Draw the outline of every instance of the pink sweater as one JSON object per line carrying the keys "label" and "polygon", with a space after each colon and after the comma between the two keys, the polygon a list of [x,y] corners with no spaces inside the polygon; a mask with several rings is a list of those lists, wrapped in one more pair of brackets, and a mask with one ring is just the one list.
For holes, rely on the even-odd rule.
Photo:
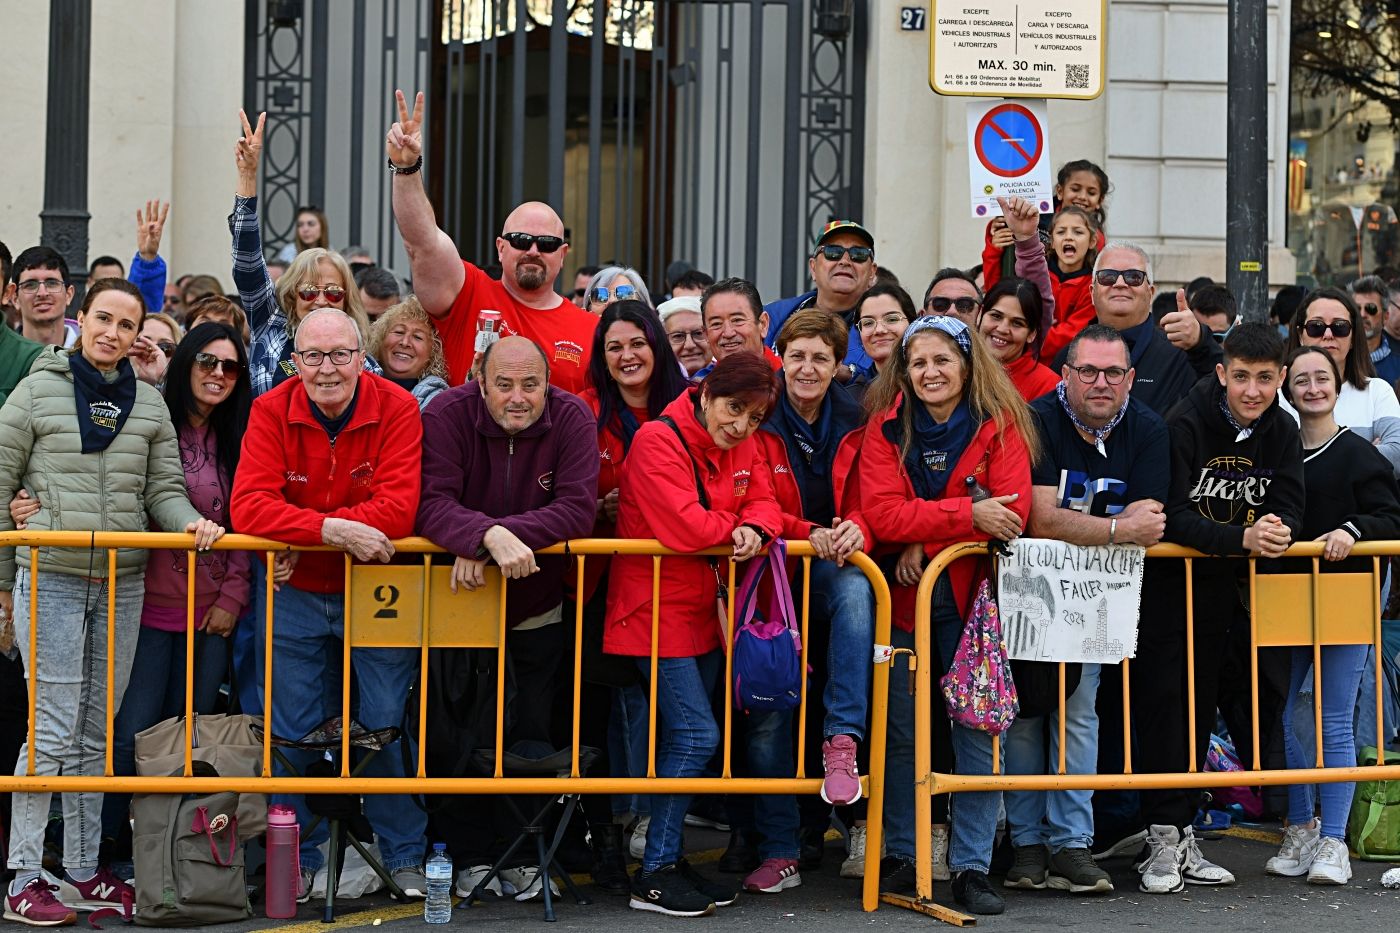
{"label": "pink sweater", "polygon": [[[186,426],[179,433],[179,449],[190,501],[199,513],[227,527],[231,481],[216,468],[215,437],[206,427],[197,428]],[[167,631],[181,631],[186,627],[188,552],[169,550],[151,550],[146,573],[142,625]],[[250,560],[247,552],[229,551],[211,551],[197,557],[195,583],[196,625],[210,605],[216,605],[238,617],[248,603],[250,594]]]}

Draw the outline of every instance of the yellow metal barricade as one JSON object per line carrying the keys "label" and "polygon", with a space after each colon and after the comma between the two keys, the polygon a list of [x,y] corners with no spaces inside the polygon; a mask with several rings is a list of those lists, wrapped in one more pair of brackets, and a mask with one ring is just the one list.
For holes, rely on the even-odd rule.
{"label": "yellow metal barricade", "polygon": [[[1122,774],[1065,774],[1065,666],[1059,663],[1059,773],[1031,775],[999,774],[999,737],[993,739],[993,775],[943,774],[932,770],[932,722],[934,715],[946,715],[932,666],[931,609],[935,583],[956,559],[988,555],[986,544],[968,542],[949,546],[928,563],[918,587],[914,638],[917,663],[914,680],[915,746],[914,754],[917,898],[883,895],[883,900],[960,925],[973,923],[973,918],[934,902],[930,836],[932,795],[959,792],[1203,788],[1240,785],[1275,785],[1400,779],[1400,764],[1385,764],[1383,733],[1383,689],[1376,690],[1377,766],[1323,768],[1321,703],[1314,703],[1316,743],[1315,768],[1262,770],[1258,741],[1245,772],[1203,772],[1194,758],[1196,745],[1192,562],[1218,559],[1176,545],[1160,545],[1147,549],[1148,558],[1185,561],[1188,772],[1181,773],[1135,774],[1132,764],[1131,661],[1124,658],[1122,682],[1124,770]],[[1356,543],[1350,556],[1371,558],[1370,573],[1321,573],[1322,542],[1297,543],[1288,549],[1286,557],[1308,559],[1311,567],[1308,573],[1256,573],[1256,562],[1250,558],[1248,571],[1251,645],[1251,716],[1254,735],[1259,735],[1258,650],[1262,647],[1312,647],[1316,696],[1321,696],[1321,648],[1325,645],[1366,643],[1375,647],[1375,675],[1378,686],[1382,678],[1381,582],[1387,557],[1400,553],[1400,541]],[[871,799],[870,823],[883,823],[883,815]]]}
{"label": "yellow metal barricade", "polygon": [[[520,794],[598,793],[605,794],[816,794],[822,778],[804,773],[807,685],[804,681],[798,714],[796,768],[792,778],[736,778],[731,771],[732,703],[726,704],[723,722],[723,766],[718,778],[657,778],[655,773],[657,633],[660,624],[659,569],[664,557],[679,556],[653,540],[580,539],[559,544],[536,553],[577,556],[579,585],[575,616],[570,774],[562,777],[504,777],[503,763],[507,588],[496,568],[488,568],[485,588],[452,594],[449,584],[450,567],[432,563],[441,550],[424,538],[394,541],[397,555],[417,555],[404,563],[365,565],[345,557],[345,628],[341,701],[343,721],[350,722],[351,651],[390,647],[419,649],[420,655],[416,774],[400,779],[352,775],[349,728],[342,729],[341,772],[337,777],[308,778],[273,775],[272,729],[264,729],[261,775],[249,777],[194,778],[190,730],[186,729],[183,776],[114,776],[112,762],[114,627],[107,632],[106,762],[103,776],[39,775],[35,773],[35,690],[29,690],[28,756],[22,775],[0,777],[0,792],[210,793],[217,790],[243,793]],[[653,556],[653,602],[647,769],[646,777],[584,777],[579,768],[579,750],[584,568],[588,560],[619,554]],[[497,652],[495,774],[491,777],[429,777],[426,772],[427,664],[429,648],[494,648]],[[46,659],[36,656],[38,616],[38,548],[70,548],[106,552],[107,581],[115,581],[118,548],[188,550],[189,579],[193,581],[196,557],[187,534],[59,532],[0,532],[0,547],[27,548],[30,563],[28,657],[30,678]],[[867,911],[877,907],[889,667],[874,659],[868,745],[870,768],[864,780],[871,816],[867,828],[867,867],[862,904]],[[869,580],[875,600],[875,644],[888,645],[890,636],[890,593],[881,573],[869,556],[859,552],[849,559]],[[264,709],[270,709],[277,688],[273,636],[277,589],[269,572],[265,584],[265,661],[263,675]],[[806,541],[788,542],[788,554],[804,566],[801,600],[802,664],[807,662],[812,547]],[[277,554],[289,551],[334,551],[328,547],[301,548],[251,536],[226,535],[214,549],[261,551],[270,565]],[[186,720],[192,716],[194,639],[188,638],[186,654]],[[196,631],[194,586],[187,596],[188,632]],[[731,564],[728,613],[733,631],[735,569]],[[726,647],[726,683],[733,683],[732,639]],[[115,613],[115,586],[108,586],[108,618]],[[702,554],[725,557],[731,550],[718,547]]]}

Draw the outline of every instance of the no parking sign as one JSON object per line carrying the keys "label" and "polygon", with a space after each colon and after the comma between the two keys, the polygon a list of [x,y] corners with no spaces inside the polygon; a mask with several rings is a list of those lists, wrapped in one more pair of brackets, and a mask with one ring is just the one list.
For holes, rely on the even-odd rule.
{"label": "no parking sign", "polygon": [[998,101],[975,101],[968,104],[968,141],[972,212],[974,217],[988,218],[1002,214],[995,198],[1019,196],[1037,205],[1043,214],[1052,210],[1053,185],[1047,139],[1048,125],[1045,100],[1023,100],[1018,102]]}

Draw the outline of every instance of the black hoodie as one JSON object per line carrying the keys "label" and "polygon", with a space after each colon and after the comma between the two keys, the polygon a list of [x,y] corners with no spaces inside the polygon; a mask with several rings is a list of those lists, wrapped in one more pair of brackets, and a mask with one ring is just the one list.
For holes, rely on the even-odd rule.
{"label": "black hoodie", "polygon": [[1248,553],[1243,543],[1244,530],[1266,514],[1275,514],[1288,526],[1295,541],[1300,540],[1305,504],[1302,448],[1297,423],[1274,402],[1259,416],[1248,439],[1236,441],[1237,432],[1221,409],[1225,390],[1214,374],[1197,381],[1185,398],[1172,407],[1166,416],[1171,438],[1172,478],[1167,507],[1165,540],[1215,555],[1242,556]]}

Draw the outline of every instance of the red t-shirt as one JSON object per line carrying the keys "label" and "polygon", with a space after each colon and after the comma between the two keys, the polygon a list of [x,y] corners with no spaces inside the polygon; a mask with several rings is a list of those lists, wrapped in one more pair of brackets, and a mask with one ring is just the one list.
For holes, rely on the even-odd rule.
{"label": "red t-shirt", "polygon": [[493,279],[469,262],[464,261],[465,279],[448,315],[434,321],[443,344],[451,385],[459,385],[466,381],[474,359],[479,310],[495,310],[501,313],[499,331],[502,336],[521,335],[540,346],[550,361],[550,383],[577,395],[588,385],[588,366],[598,317],[561,298],[559,306],[551,310],[539,310],[522,305],[509,293],[501,282]]}

